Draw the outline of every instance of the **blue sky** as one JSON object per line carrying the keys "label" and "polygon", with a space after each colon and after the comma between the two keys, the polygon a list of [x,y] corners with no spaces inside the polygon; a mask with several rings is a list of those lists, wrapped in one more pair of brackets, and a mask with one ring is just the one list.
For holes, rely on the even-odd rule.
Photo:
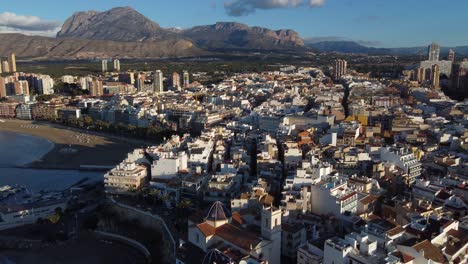
{"label": "blue sky", "polygon": [[233,21],[276,29],[287,28],[295,30],[303,37],[321,37],[342,38],[361,41],[375,46],[388,47],[405,47],[426,45],[433,41],[439,42],[443,46],[468,45],[468,27],[467,22],[468,0],[304,0],[171,0],[167,1],[153,0],[4,0],[0,10],[0,32],[23,32],[29,34],[53,35],[60,24],[76,11],[89,10],[103,11],[118,6],[130,6],[164,27],[178,27],[187,28],[195,25],[212,24],[218,21]]}

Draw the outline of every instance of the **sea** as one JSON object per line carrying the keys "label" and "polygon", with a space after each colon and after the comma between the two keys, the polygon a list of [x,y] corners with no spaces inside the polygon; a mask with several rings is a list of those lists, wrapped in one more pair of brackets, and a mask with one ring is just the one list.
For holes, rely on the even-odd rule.
{"label": "sea", "polygon": [[32,191],[59,191],[64,190],[83,180],[91,182],[103,181],[103,172],[71,170],[56,170],[42,169],[23,168],[21,167],[39,159],[53,149],[54,143],[46,139],[25,134],[4,131],[0,131],[0,186],[9,185],[20,185],[25,187]]}

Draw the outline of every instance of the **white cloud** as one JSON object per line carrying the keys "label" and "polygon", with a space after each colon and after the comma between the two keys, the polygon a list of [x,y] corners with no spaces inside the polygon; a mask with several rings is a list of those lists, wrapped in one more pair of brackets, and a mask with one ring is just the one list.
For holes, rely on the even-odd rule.
{"label": "white cloud", "polygon": [[228,0],[230,1],[225,1],[224,6],[226,11],[228,15],[233,16],[242,16],[247,15],[253,13],[258,9],[270,9],[281,8],[296,7],[301,6],[306,4],[311,7],[315,7],[322,6],[325,2],[325,0],[271,0]]}
{"label": "white cloud", "polygon": [[309,0],[309,6],[312,7],[317,7],[321,6],[325,4],[325,0]]}
{"label": "white cloud", "polygon": [[9,12],[0,13],[0,33],[19,33],[29,35],[54,36],[58,30],[60,30],[61,22],[44,20],[38,17],[34,16],[17,15],[17,14]]}

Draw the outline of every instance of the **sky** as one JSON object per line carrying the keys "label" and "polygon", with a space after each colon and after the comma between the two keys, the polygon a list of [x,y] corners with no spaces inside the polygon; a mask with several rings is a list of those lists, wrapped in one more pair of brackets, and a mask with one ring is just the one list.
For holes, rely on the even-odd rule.
{"label": "sky", "polygon": [[425,46],[434,41],[444,46],[468,45],[468,29],[467,22],[468,0],[13,0],[0,0],[0,33],[9,32],[17,32],[32,35],[54,36],[63,22],[75,12],[89,10],[103,11],[120,6],[130,6],[157,23],[164,27],[176,27],[187,28],[197,25],[212,24],[219,21],[235,21],[254,26],[259,26],[275,29],[294,29],[304,38],[311,38],[315,40],[353,40],[368,46],[385,47],[402,47]]}

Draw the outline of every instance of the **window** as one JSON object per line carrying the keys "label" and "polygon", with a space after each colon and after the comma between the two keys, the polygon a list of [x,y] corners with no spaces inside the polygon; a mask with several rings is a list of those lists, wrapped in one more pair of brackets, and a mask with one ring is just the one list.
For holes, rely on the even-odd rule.
{"label": "window", "polygon": [[266,220],[265,218],[265,228],[268,228],[269,223],[267,218]]}
{"label": "window", "polygon": [[278,219],[276,217],[275,221],[275,225],[273,226],[277,226],[278,224]]}

